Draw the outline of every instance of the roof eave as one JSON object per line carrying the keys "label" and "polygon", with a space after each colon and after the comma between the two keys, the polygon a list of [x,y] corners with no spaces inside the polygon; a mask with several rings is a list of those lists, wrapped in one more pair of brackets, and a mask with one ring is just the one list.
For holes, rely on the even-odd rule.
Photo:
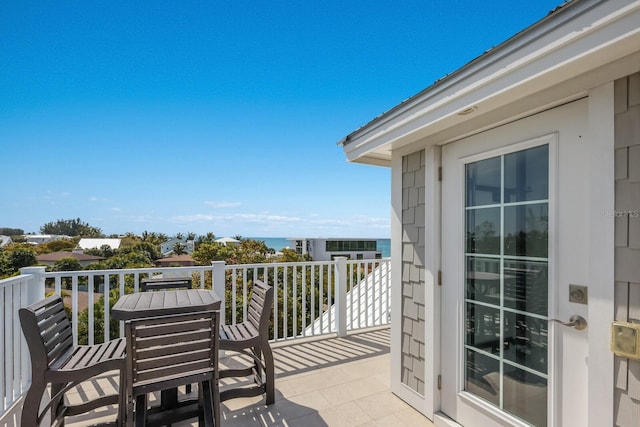
{"label": "roof eave", "polygon": [[[598,0],[575,0],[558,10],[424,90],[400,104],[343,138],[338,144],[342,146],[349,161],[374,164],[389,164],[392,149],[464,122],[474,115],[460,116],[460,112],[470,107],[484,107],[477,112],[482,115],[492,108],[498,108],[518,97],[528,96],[584,72],[585,66],[598,67],[609,61],[630,53],[639,36],[637,25],[632,26],[640,16],[640,1],[634,0],[614,3]],[[611,30],[610,26],[615,23],[620,27],[617,32]],[[565,25],[572,20],[574,25]]]}

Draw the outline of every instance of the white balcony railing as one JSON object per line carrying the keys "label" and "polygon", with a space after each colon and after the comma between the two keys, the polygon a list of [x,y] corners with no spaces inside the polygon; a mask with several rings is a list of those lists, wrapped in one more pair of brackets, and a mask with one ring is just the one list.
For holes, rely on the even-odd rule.
{"label": "white balcony railing", "polygon": [[17,315],[18,309],[44,298],[45,293],[52,292],[63,295],[70,310],[75,344],[93,344],[124,335],[123,324],[110,318],[110,307],[123,294],[139,291],[140,281],[147,277],[192,276],[194,287],[203,288],[212,287],[220,297],[224,295],[221,320],[228,324],[240,323],[246,315],[248,299],[254,279],[260,279],[275,287],[271,340],[279,341],[331,333],[341,336],[352,330],[389,324],[390,300],[390,259],[350,261],[339,257],[334,261],[323,262],[270,263],[231,265],[216,261],[210,266],[173,267],[112,270],[89,270],[62,272],[46,272],[44,267],[30,267],[22,270],[20,276],[0,281],[0,323],[5,331],[0,352],[0,418],[23,394],[30,383],[30,362]]}

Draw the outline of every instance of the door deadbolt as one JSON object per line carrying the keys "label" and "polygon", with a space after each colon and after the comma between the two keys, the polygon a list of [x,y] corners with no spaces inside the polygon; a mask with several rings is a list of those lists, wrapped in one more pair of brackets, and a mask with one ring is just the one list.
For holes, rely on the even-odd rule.
{"label": "door deadbolt", "polygon": [[556,322],[568,327],[572,327],[578,330],[582,330],[586,328],[588,324],[585,318],[579,315],[572,315],[567,323],[558,319],[549,319],[549,322]]}

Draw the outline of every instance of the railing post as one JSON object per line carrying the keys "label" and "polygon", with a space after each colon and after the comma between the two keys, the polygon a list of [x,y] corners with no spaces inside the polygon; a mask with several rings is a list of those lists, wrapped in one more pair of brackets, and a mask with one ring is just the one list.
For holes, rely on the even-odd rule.
{"label": "railing post", "polygon": [[24,267],[20,269],[21,274],[26,275],[33,275],[33,279],[29,281],[27,292],[27,300],[28,298],[27,306],[41,300],[45,298],[45,280],[44,275],[46,271],[46,267],[42,266],[33,266],[31,267]]}
{"label": "railing post", "polygon": [[225,288],[226,282],[225,273],[225,269],[226,261],[212,261],[213,270],[212,277],[213,282],[212,287],[214,291],[221,299],[220,317],[220,321],[221,325],[225,325],[225,315],[226,295]]}
{"label": "railing post", "polygon": [[335,279],[335,310],[336,322],[337,336],[340,337],[346,336],[347,325],[346,319],[347,317],[346,308],[347,270],[346,257],[335,257],[336,264]]}

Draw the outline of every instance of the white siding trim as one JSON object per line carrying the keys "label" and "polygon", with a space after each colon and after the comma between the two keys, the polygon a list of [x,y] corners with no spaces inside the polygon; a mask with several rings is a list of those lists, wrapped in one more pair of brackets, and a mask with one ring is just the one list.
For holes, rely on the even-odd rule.
{"label": "white siding trim", "polygon": [[613,399],[614,379],[612,374],[614,362],[613,354],[609,351],[610,325],[614,318],[614,255],[615,251],[614,232],[614,216],[604,214],[614,210],[615,157],[614,142],[614,83],[611,82],[591,90],[589,97],[589,136],[588,140],[589,166],[594,173],[590,174],[587,184],[590,190],[589,197],[589,280],[589,325],[588,329],[589,353],[589,393],[588,418],[590,427],[613,425]]}
{"label": "white siding trim", "polygon": [[401,361],[402,355],[402,236],[402,156],[394,153],[392,160],[391,183],[391,270],[397,272],[391,276],[391,347],[390,351],[391,367],[391,391],[403,399],[403,393],[406,388],[402,383],[401,371],[402,365]]}

